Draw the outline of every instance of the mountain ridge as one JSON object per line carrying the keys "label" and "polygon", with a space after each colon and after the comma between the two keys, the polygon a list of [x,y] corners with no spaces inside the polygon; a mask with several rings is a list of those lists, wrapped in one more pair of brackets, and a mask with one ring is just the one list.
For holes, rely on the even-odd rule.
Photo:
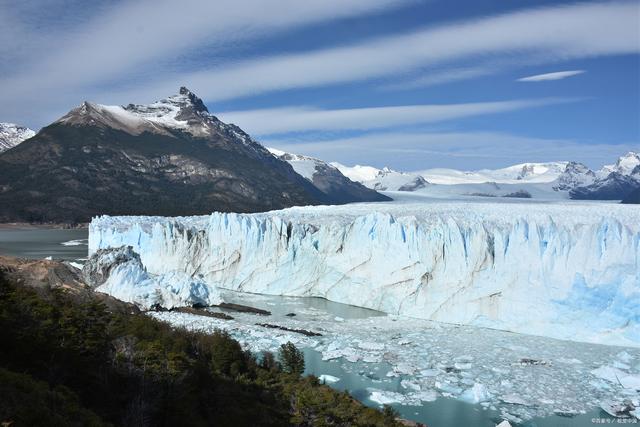
{"label": "mountain ridge", "polygon": [[203,102],[183,86],[178,94],[147,105],[108,106],[89,102],[82,103],[26,141],[0,155],[0,222],[47,222],[66,223],[87,222],[91,217],[102,214],[121,215],[159,215],[172,216],[208,214],[214,211],[253,212],[272,210],[299,205],[344,203],[342,199],[323,192],[297,173],[288,163],[277,158],[237,126],[224,123],[209,112]]}
{"label": "mountain ridge", "polygon": [[[447,195],[478,196],[504,196],[531,191],[545,197],[590,200],[622,200],[635,189],[640,187],[640,153],[629,152],[618,158],[615,164],[607,165],[595,172],[582,163],[571,161],[537,163],[533,162],[523,163],[493,170],[487,169],[472,171],[439,168],[413,172],[401,172],[386,168],[380,169],[370,166],[358,165],[350,167],[336,162],[332,163],[346,176],[372,189],[394,191],[422,191],[439,196]],[[415,185],[417,181],[421,181],[419,185]]]}

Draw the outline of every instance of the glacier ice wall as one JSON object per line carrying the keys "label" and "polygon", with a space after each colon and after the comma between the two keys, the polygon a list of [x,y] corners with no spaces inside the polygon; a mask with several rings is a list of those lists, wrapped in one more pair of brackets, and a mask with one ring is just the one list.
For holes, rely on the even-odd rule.
{"label": "glacier ice wall", "polygon": [[89,240],[90,253],[102,248],[130,245],[139,253],[146,269],[155,275],[180,270],[213,286],[247,292],[295,296],[314,296],[391,313],[445,322],[467,324],[571,340],[640,346],[640,210],[634,207],[603,204],[468,203],[441,202],[408,204],[361,204],[338,207],[301,207],[259,214],[215,213],[209,216],[174,218],[150,217],[98,217],[91,222]]}

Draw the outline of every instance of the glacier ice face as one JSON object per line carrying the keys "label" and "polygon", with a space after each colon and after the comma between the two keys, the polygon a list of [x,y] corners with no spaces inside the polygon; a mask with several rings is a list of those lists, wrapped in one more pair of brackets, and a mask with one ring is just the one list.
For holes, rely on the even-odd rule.
{"label": "glacier ice face", "polygon": [[218,304],[222,301],[216,288],[208,285],[202,281],[187,274],[183,271],[172,270],[156,275],[148,273],[141,262],[139,255],[133,251],[129,245],[120,247],[100,250],[93,254],[83,268],[83,275],[87,283],[94,287],[96,291],[108,294],[123,301],[130,302],[143,309],[150,309],[156,306],[161,306],[169,309],[174,307],[188,305],[211,305]]}
{"label": "glacier ice face", "polygon": [[424,319],[478,326],[587,342],[640,346],[640,211],[637,207],[592,203],[491,203],[425,201],[401,203],[303,207],[258,214],[215,213],[209,216],[174,218],[150,217],[98,217],[90,223],[89,251],[130,244],[140,255],[144,267],[155,276],[178,270],[192,277],[201,277],[206,285],[246,292],[295,296],[316,296],[339,302]]}

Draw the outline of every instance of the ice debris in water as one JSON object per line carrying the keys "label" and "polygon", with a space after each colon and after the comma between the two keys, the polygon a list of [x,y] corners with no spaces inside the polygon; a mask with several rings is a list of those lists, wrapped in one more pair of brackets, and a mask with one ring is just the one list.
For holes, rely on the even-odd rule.
{"label": "ice debris in water", "polygon": [[341,380],[339,379],[341,378],[327,374],[323,374],[318,377],[318,379],[322,382],[328,384],[335,383]]}
{"label": "ice debris in water", "polygon": [[[294,329],[320,331],[323,335],[310,337],[288,331],[256,327],[254,314],[236,313],[232,321],[172,312],[157,312],[150,315],[175,325],[206,332],[221,329],[227,330],[247,348],[253,351],[277,351],[279,345],[291,341],[297,346],[320,352],[323,360],[337,363],[344,372],[358,373],[369,380],[367,395],[373,402],[413,405],[445,396],[479,404],[483,408],[496,408],[504,420],[515,423],[538,416],[580,414],[602,406],[626,410],[625,416],[635,416],[640,398],[636,381],[640,375],[640,350],[584,343],[577,343],[536,336],[516,334],[481,328],[434,323],[430,321],[398,316],[377,316],[361,318],[346,318],[336,323],[334,314],[321,310],[298,310],[296,317],[273,316],[269,322]],[[259,303],[282,301],[281,297],[243,295],[243,301],[250,306],[253,297]],[[627,368],[613,367],[615,361],[626,364]],[[545,363],[522,363],[523,359]]]}

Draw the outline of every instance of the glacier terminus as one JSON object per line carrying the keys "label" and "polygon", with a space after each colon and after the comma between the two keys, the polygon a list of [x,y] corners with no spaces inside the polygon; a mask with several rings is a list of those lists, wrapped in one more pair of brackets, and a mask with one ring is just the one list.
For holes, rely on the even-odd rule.
{"label": "glacier terminus", "polygon": [[[149,284],[163,282],[147,277],[179,274],[187,289],[174,289],[170,305],[191,305],[198,300],[188,291],[192,288],[202,295],[217,295],[219,289],[283,296],[313,296],[411,318],[482,327],[569,340],[640,347],[640,209],[630,206],[593,202],[553,203],[510,201],[446,201],[389,193],[396,201],[387,203],[297,207],[257,214],[218,213],[192,217],[95,217],[89,227],[89,255],[101,249],[129,246],[140,258],[145,274],[138,293],[134,281],[128,280],[127,298],[145,307],[152,304],[144,299],[166,291],[149,292]],[[97,289],[109,293],[110,287]],[[121,282],[124,270],[118,273]]]}

